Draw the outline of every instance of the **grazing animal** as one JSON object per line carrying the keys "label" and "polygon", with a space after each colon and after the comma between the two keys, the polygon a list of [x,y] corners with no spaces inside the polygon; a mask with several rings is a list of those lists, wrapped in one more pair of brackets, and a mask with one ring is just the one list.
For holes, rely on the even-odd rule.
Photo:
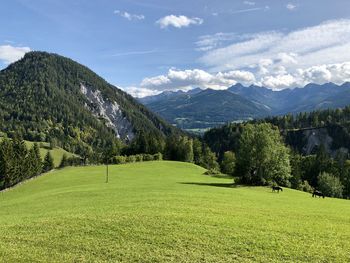
{"label": "grazing animal", "polygon": [[321,191],[315,190],[314,189],[312,196],[313,197],[317,197],[318,195],[319,199],[321,197],[325,198],[325,196]]}
{"label": "grazing animal", "polygon": [[272,186],[272,192],[278,191],[276,192],[280,193],[278,192],[281,191],[283,192],[283,189],[281,187],[277,186]]}

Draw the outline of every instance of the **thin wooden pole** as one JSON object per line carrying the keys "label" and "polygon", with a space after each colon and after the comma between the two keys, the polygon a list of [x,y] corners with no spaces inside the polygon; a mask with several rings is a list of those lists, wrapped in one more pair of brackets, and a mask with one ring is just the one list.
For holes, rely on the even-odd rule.
{"label": "thin wooden pole", "polygon": [[108,183],[109,179],[109,175],[108,164],[106,166],[106,183]]}

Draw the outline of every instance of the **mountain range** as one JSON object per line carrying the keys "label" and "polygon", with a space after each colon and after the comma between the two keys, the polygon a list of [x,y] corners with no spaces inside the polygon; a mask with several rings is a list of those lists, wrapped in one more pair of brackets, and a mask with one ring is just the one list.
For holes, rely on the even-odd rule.
{"label": "mountain range", "polygon": [[141,98],[140,97],[139,101],[174,125],[184,129],[200,129],[213,127],[224,124],[228,122],[241,121],[275,115],[281,115],[291,113],[306,112],[321,109],[344,107],[350,104],[350,83],[347,82],[341,85],[337,85],[333,83],[320,84],[309,84],[302,88],[287,89],[276,91],[263,87],[253,85],[246,87],[239,83],[224,90],[215,90],[209,89],[203,90],[199,88],[194,89],[187,92],[181,91],[167,91],[157,95]]}
{"label": "mountain range", "polygon": [[29,52],[20,60],[10,65],[0,72],[0,129],[2,135],[11,136],[19,135],[25,139],[33,141],[48,141],[55,140],[59,142],[64,149],[80,154],[90,148],[94,149],[103,148],[117,141],[121,143],[130,143],[139,132],[152,133],[154,137],[175,134],[178,130],[164,121],[122,90],[110,84],[86,67],[68,58],[54,54],[43,52]]}

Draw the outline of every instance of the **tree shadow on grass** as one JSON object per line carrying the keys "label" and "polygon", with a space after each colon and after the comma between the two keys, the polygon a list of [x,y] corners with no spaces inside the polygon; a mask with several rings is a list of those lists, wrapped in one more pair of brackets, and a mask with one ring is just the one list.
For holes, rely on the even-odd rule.
{"label": "tree shadow on grass", "polygon": [[231,188],[235,188],[238,186],[232,183],[212,183],[196,182],[178,182],[181,184],[192,185],[207,186],[218,187]]}

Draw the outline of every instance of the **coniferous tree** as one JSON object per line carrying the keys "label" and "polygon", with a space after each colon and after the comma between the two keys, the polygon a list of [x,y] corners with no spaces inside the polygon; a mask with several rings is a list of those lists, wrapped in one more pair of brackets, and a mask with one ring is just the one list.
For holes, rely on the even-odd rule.
{"label": "coniferous tree", "polygon": [[5,139],[1,142],[0,147],[0,188],[3,189],[11,186],[15,184],[13,172],[14,170],[13,168],[15,164],[14,162],[13,145],[11,141],[7,139]]}
{"label": "coniferous tree", "polygon": [[61,160],[59,167],[60,168],[64,168],[66,165],[67,167],[68,161],[67,155],[68,154],[64,153]]}
{"label": "coniferous tree", "polygon": [[54,164],[52,156],[49,151],[48,151],[44,159],[43,164],[43,172],[47,172],[53,169],[54,168]]}
{"label": "coniferous tree", "polygon": [[28,177],[27,172],[26,158],[27,154],[27,148],[24,141],[20,138],[21,137],[16,135],[14,139],[12,140],[13,146],[13,160],[14,164],[11,168],[13,172],[13,176],[14,182],[15,184],[23,180]]}
{"label": "coniferous tree", "polygon": [[42,171],[42,161],[40,153],[39,145],[36,143],[34,143],[33,148],[33,153],[35,157],[34,158],[34,169],[35,175],[39,175]]}
{"label": "coniferous tree", "polygon": [[26,178],[30,178],[39,175],[42,171],[42,163],[39,148],[37,144],[38,143],[35,143],[32,148],[28,151],[28,153],[26,157],[26,164],[25,164],[27,172],[26,177]]}

